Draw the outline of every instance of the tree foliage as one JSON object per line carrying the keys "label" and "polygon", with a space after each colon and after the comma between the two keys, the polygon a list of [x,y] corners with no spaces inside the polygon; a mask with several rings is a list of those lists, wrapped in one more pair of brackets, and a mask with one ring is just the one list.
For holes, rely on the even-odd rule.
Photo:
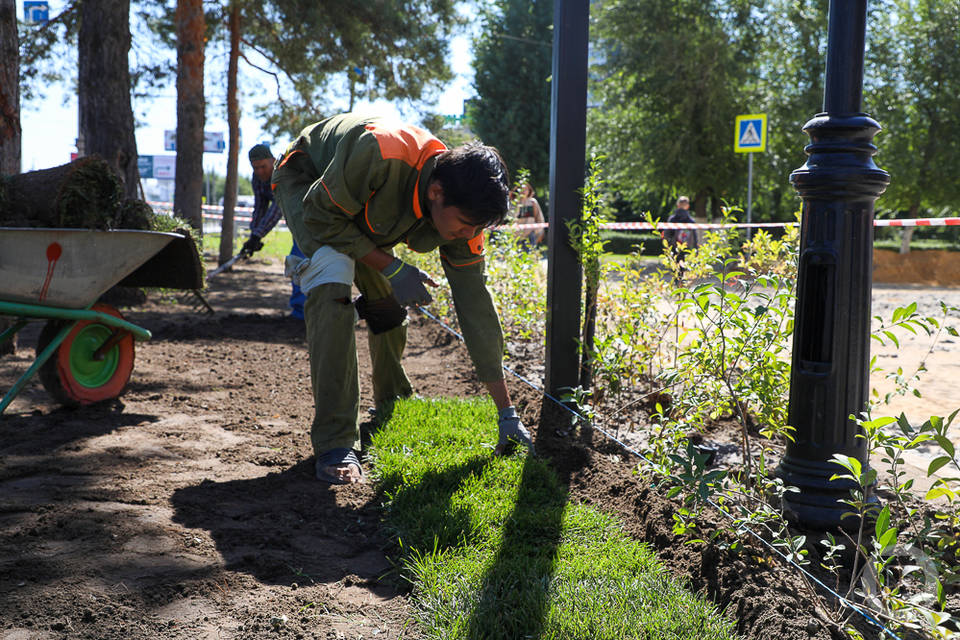
{"label": "tree foliage", "polygon": [[241,58],[274,77],[277,90],[276,99],[258,107],[257,111],[270,132],[289,135],[337,110],[333,105],[347,95],[351,107],[357,98],[417,101],[427,97],[452,77],[447,60],[449,38],[462,22],[453,0],[376,0],[360,3],[349,0],[332,0],[320,3],[309,0],[266,0],[245,13],[242,45],[268,62],[266,67],[244,53]]}
{"label": "tree foliage", "polygon": [[530,170],[532,185],[541,193],[545,192],[549,176],[550,112],[550,79],[552,60],[552,36],[553,2],[549,0],[498,0],[485,7],[481,18],[482,28],[474,42],[475,56],[475,88],[479,98],[470,108],[471,127],[483,141],[498,148],[508,166],[515,170],[521,166]]}
{"label": "tree foliage", "polygon": [[[768,117],[767,152],[754,155],[754,219],[789,220],[799,208],[799,200],[787,177],[805,161],[803,124],[822,110],[829,0],[679,0],[606,0],[593,4],[593,40],[599,53],[591,78],[591,95],[597,108],[590,112],[590,147],[608,155],[608,183],[636,209],[650,203],[652,194],[666,203],[682,190],[698,200],[705,194],[719,196],[719,202],[740,206],[746,199],[746,157],[732,152],[733,125],[736,114],[766,113]],[[960,207],[960,184],[951,173],[960,160],[960,0],[883,0],[869,5],[863,109],[880,122],[878,164],[890,172],[893,181],[877,207],[918,211]]]}
{"label": "tree foliage", "polygon": [[960,0],[886,0],[878,3],[872,16],[865,101],[868,109],[885,128],[875,139],[879,149],[878,164],[892,175],[891,183],[877,207],[911,211],[914,216],[921,210],[939,209],[946,205],[960,208],[960,183],[957,179],[957,169],[960,165]]}
{"label": "tree foliage", "polygon": [[599,4],[593,32],[602,58],[593,68],[592,92],[600,106],[590,113],[591,147],[608,155],[611,180],[618,183],[629,198],[637,199],[639,189],[665,190],[669,199],[682,191],[691,197],[695,210],[702,215],[710,197],[713,213],[719,214],[720,204],[734,199],[744,181],[733,160],[733,122],[737,113],[751,113],[743,94],[755,58],[756,24],[751,19],[751,3],[746,0],[607,0]]}
{"label": "tree foliage", "polygon": [[[749,107],[768,116],[767,151],[754,156],[754,211],[760,211],[762,219],[790,221],[800,206],[800,200],[788,179],[791,172],[803,165],[806,159],[804,147],[810,141],[802,126],[823,109],[823,103],[829,0],[769,0],[758,17],[761,39],[753,73],[752,100]],[[746,200],[744,190],[734,201]],[[741,161],[740,172],[746,173],[745,163]]]}

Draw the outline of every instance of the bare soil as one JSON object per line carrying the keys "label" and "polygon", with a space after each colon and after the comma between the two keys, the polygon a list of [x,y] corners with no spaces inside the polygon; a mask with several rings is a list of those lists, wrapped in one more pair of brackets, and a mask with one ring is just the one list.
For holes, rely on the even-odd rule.
{"label": "bare soil", "polygon": [[[333,488],[314,479],[308,433],[312,410],[303,324],[286,316],[288,288],[278,263],[249,261],[212,279],[208,299],[217,311],[213,316],[153,295],[147,304],[124,311],[128,319],[153,331],[153,340],[137,344],[136,368],[125,396],[104,405],[68,410],[55,405],[37,381],[30,382],[0,421],[0,640],[92,639],[421,638],[411,616],[408,587],[393,571],[396,546],[380,529],[382,498],[371,483]],[[725,553],[717,545],[686,545],[671,532],[673,505],[658,490],[637,481],[635,460],[596,431],[568,431],[568,419],[528,386],[511,378],[509,385],[526,423],[537,431],[538,451],[550,458],[569,487],[569,499],[618,513],[627,531],[655,547],[668,568],[726,609],[743,637],[794,640],[832,637],[797,575],[746,537],[744,554]],[[466,397],[482,393],[463,345],[430,320],[413,319],[404,363],[417,393],[426,396]],[[39,324],[22,331],[19,352],[0,358],[0,389],[6,390],[32,361]],[[528,345],[511,345],[520,374],[539,381],[543,354]],[[359,339],[363,408],[371,404],[365,339]]]}

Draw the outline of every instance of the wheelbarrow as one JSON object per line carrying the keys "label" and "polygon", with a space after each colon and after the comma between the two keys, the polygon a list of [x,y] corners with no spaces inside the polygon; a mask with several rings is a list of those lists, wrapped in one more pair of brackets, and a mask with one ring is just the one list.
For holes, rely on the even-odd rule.
{"label": "wheelbarrow", "polygon": [[189,234],[126,230],[101,231],[81,229],[0,228],[0,316],[13,316],[14,324],[0,334],[0,344],[10,340],[32,320],[46,320],[38,340],[35,360],[0,401],[0,415],[34,375],[38,374],[43,387],[61,404],[72,407],[109,400],[123,394],[134,365],[134,339],[146,340],[151,337],[150,331],[129,322],[113,307],[97,302],[98,298],[114,285],[202,288],[203,276],[196,247]]}

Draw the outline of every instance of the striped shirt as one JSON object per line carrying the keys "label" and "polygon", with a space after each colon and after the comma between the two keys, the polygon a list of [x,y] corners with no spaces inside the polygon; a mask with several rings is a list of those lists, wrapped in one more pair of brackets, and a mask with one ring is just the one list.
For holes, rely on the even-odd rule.
{"label": "striped shirt", "polygon": [[272,192],[270,183],[261,180],[254,174],[251,181],[254,194],[254,209],[250,226],[250,234],[263,238],[276,225],[282,214]]}

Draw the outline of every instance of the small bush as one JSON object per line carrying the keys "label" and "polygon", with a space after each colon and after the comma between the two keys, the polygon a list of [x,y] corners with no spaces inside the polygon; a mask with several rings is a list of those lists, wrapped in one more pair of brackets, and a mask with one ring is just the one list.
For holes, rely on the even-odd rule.
{"label": "small bush", "polygon": [[627,255],[638,251],[641,255],[656,256],[662,254],[662,240],[659,234],[645,232],[641,233],[634,231],[602,230],[601,234],[605,251],[609,253]]}

